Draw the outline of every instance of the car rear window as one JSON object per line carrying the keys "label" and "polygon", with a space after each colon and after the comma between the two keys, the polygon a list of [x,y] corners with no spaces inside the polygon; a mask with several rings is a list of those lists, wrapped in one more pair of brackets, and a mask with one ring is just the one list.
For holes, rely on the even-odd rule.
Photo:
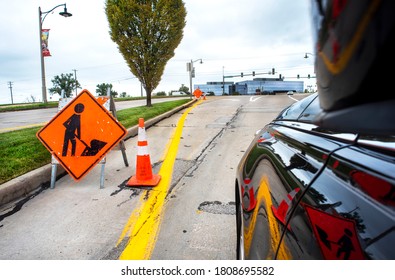
{"label": "car rear window", "polygon": [[[299,101],[294,103],[282,111],[276,119],[279,120],[298,120],[301,115],[302,119],[300,120],[308,122],[310,119],[310,123],[312,120],[319,111],[319,104],[317,104],[318,106],[318,111],[315,105],[311,110],[306,110],[307,107],[313,102],[311,101],[317,100],[318,102],[317,95],[318,94],[313,94]],[[314,116],[312,116],[314,112],[315,112]]]}
{"label": "car rear window", "polygon": [[321,112],[322,112],[322,108],[320,107],[319,98],[317,97],[315,97],[308,106],[307,106],[298,119],[300,121],[311,123],[312,123],[317,115]]}

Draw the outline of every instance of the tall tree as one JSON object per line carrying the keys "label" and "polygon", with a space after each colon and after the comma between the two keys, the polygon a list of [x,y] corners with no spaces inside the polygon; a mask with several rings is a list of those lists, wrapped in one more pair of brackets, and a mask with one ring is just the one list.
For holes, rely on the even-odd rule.
{"label": "tall tree", "polygon": [[118,48],[128,65],[130,70],[140,81],[145,89],[147,96],[147,106],[152,106],[151,101],[151,95],[154,89],[158,86],[164,71],[166,64],[174,55],[174,51],[182,40],[183,36],[183,30],[186,24],[186,10],[183,0],[106,0],[105,12],[109,23],[111,39],[118,45]]}
{"label": "tall tree", "polygon": [[64,74],[62,72],[61,76],[56,76],[51,80],[53,84],[53,87],[49,89],[50,93],[52,94],[56,93],[60,95],[61,95],[63,89],[65,92],[65,97],[70,97],[75,88],[81,88],[79,82],[74,77],[72,73]]}

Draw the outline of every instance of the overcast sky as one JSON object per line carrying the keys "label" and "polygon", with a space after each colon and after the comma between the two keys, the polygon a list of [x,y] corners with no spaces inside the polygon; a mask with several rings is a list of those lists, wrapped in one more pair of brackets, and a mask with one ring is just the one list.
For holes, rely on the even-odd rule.
{"label": "overcast sky", "polygon": [[[240,75],[240,73],[266,73],[273,68],[287,80],[292,80],[298,73],[302,76],[313,75],[314,57],[304,58],[305,53],[313,53],[313,48],[310,9],[310,0],[185,0],[187,15],[183,39],[175,51],[175,55],[168,63],[159,85],[153,92],[177,90],[184,84],[189,88],[189,74],[186,67],[187,62],[203,59],[203,64],[194,62],[196,74],[192,84],[203,84],[213,81],[222,81],[222,76]],[[82,87],[95,94],[97,84],[110,83],[118,93],[125,92],[131,96],[141,96],[141,84],[129,70],[115,43],[110,39],[108,22],[104,10],[105,0],[15,0],[11,1],[0,0],[0,32],[2,40],[0,42],[0,104],[11,103],[10,81],[12,84],[13,103],[26,102],[34,96],[37,101],[42,101],[39,34],[39,17],[38,8],[45,12],[60,4],[66,3],[68,11],[73,17],[65,18],[59,15],[64,7],[58,7],[44,19],[43,28],[50,28],[48,46],[52,56],[45,58],[46,78],[47,90],[53,86],[51,80],[57,75],[75,73]],[[305,87],[316,84],[314,79],[305,79]],[[248,79],[244,77],[225,80],[236,82]],[[258,77],[274,77],[269,75],[259,75]],[[52,100],[50,96],[48,90],[48,100]]]}

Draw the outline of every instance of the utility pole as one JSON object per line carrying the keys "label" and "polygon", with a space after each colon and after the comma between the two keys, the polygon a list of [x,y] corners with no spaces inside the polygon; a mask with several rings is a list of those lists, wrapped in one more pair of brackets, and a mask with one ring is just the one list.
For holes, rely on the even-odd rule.
{"label": "utility pole", "polygon": [[11,102],[13,105],[13,99],[12,86],[13,82],[9,81],[8,83],[9,83],[10,92],[11,96]]}
{"label": "utility pole", "polygon": [[78,70],[74,69],[73,68],[75,80],[75,96],[77,96],[77,80],[76,71]]}
{"label": "utility pole", "polygon": [[224,70],[224,66],[221,68],[223,68],[223,72],[222,70],[223,74],[222,89],[222,95],[226,94],[225,93],[225,81]]}
{"label": "utility pole", "polygon": [[187,70],[189,73],[190,90],[191,96],[191,100],[192,98],[193,93],[192,84],[192,78],[196,77],[195,76],[195,70],[193,64],[195,62],[200,61],[200,65],[201,64],[203,63],[202,59],[198,59],[196,60],[191,60],[191,62],[187,62]]}

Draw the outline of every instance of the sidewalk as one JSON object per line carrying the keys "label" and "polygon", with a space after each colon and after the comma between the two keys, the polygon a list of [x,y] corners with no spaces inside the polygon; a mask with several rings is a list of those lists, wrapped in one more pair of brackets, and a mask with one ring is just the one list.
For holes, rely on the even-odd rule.
{"label": "sidewalk", "polygon": [[[0,207],[6,204],[26,197],[30,195],[34,195],[33,192],[41,188],[48,188],[50,185],[52,169],[52,164],[49,164],[32,171],[0,185]],[[189,102],[168,112],[149,120],[145,120],[145,125],[146,129],[154,125],[164,119],[188,107],[198,100],[194,99]],[[123,140],[126,140],[137,135],[138,131],[138,125],[128,128],[128,132]],[[67,174],[61,165],[58,164],[56,176],[57,180]],[[115,149],[119,149],[119,145],[115,148]]]}

